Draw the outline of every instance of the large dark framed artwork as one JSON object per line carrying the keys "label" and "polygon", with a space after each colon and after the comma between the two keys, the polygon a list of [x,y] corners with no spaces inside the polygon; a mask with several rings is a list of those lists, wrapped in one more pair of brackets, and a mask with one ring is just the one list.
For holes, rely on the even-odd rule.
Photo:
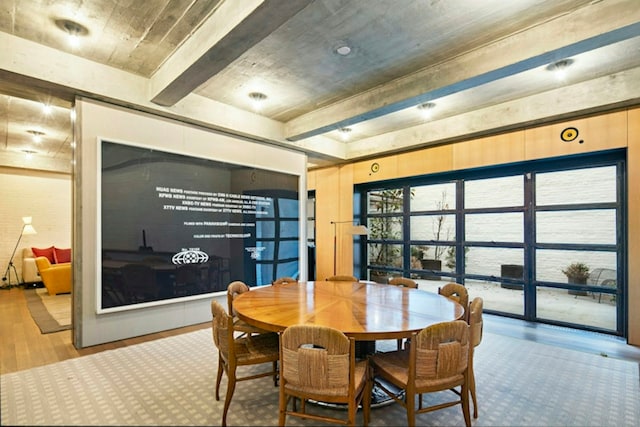
{"label": "large dark framed artwork", "polygon": [[225,290],[231,280],[241,280],[251,286],[268,284],[277,276],[296,276],[299,271],[299,176],[285,173],[174,153],[114,141],[100,140],[100,244],[101,260],[98,296],[98,312],[108,312],[204,297]]}

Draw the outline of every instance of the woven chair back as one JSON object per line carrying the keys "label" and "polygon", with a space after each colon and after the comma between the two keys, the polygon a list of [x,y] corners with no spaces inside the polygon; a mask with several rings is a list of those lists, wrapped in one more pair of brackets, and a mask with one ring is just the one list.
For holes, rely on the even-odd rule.
{"label": "woven chair back", "polygon": [[297,283],[298,281],[297,279],[290,277],[282,277],[278,278],[272,282],[272,285],[280,285],[290,283]]}
{"label": "woven chair back", "polygon": [[237,316],[237,312],[233,309],[233,300],[239,295],[245,292],[251,291],[250,289],[244,282],[240,281],[232,281],[228,286],[227,290],[227,294],[228,312],[234,316]]}
{"label": "woven chair back", "polygon": [[233,323],[221,304],[215,300],[212,300],[211,305],[211,310],[213,318],[212,321],[212,328],[213,340],[220,353],[220,356],[228,361],[230,348],[229,347],[229,334],[232,333],[230,326]]}
{"label": "woven chair back", "polygon": [[459,375],[463,375],[468,366],[469,350],[469,327],[466,322],[460,320],[449,322],[443,322],[428,327],[419,332],[410,346],[415,346],[416,354],[416,382],[423,380],[434,380],[451,378]]}
{"label": "woven chair back", "polygon": [[418,283],[413,280],[409,278],[401,277],[395,277],[389,280],[389,284],[397,286],[399,286],[416,289],[418,288]]}
{"label": "woven chair back", "polygon": [[281,343],[282,349],[281,374],[290,388],[333,396],[345,396],[349,393],[350,341],[342,332],[334,329],[315,325],[295,325],[286,329],[281,336]]}
{"label": "woven chair back", "polygon": [[481,297],[477,297],[470,303],[469,310],[469,314],[470,336],[471,344],[475,347],[479,345],[482,339],[483,329],[483,319],[482,315],[483,309],[483,300]]}

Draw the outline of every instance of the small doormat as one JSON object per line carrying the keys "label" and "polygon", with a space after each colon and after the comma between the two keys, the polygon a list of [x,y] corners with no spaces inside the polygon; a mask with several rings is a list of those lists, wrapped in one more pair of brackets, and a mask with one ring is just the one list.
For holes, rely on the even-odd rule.
{"label": "small doormat", "polygon": [[53,296],[48,294],[46,288],[40,288],[38,289],[26,289],[24,292],[28,308],[33,319],[43,334],[67,330],[71,328],[71,294],[60,294]]}

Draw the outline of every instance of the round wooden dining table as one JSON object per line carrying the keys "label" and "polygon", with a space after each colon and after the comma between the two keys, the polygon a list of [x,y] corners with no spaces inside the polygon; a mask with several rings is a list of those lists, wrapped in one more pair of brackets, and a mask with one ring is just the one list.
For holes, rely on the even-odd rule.
{"label": "round wooden dining table", "polygon": [[311,281],[255,287],[236,298],[233,303],[234,309],[240,319],[254,326],[279,333],[294,324],[312,324],[332,327],[359,341],[369,341],[393,339],[410,338],[413,333],[433,324],[462,318],[464,310],[462,306],[441,295],[421,290],[368,282],[322,281]]}

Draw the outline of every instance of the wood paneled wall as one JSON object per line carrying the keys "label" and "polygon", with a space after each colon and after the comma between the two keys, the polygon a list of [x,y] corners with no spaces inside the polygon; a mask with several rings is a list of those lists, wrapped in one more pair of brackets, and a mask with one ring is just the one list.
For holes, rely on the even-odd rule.
{"label": "wood paneled wall", "polygon": [[[333,232],[330,221],[350,220],[353,215],[353,184],[373,182],[391,179],[540,159],[627,147],[628,195],[628,248],[629,266],[628,302],[629,324],[628,343],[640,346],[640,263],[633,262],[640,259],[640,190],[638,184],[640,180],[640,107],[585,118],[573,119],[554,124],[520,130],[493,136],[426,148],[422,150],[377,158],[345,165],[309,171],[308,187],[316,191],[316,260],[318,280],[322,280],[333,273]],[[337,247],[338,273],[352,274],[353,252],[351,236],[342,236]],[[563,141],[561,134],[566,128],[576,128],[577,134],[571,141]]]}

